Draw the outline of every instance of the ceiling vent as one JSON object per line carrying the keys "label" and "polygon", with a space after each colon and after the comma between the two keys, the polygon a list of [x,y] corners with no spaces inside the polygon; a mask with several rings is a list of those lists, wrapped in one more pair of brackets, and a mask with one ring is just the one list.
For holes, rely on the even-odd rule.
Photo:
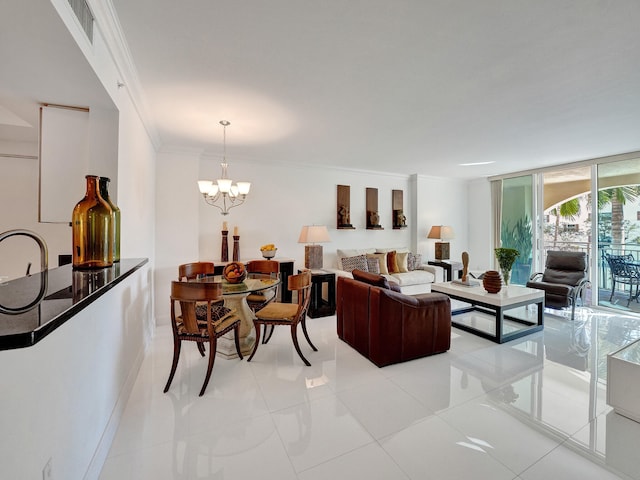
{"label": "ceiling vent", "polygon": [[78,19],[90,42],[93,43],[93,28],[94,18],[92,14],[86,1],[84,0],[68,0],[68,2],[72,8],[73,11]]}

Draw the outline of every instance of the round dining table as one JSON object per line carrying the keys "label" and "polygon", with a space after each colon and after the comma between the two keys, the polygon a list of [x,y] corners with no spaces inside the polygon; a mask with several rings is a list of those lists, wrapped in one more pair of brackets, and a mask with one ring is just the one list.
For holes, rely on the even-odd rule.
{"label": "round dining table", "polygon": [[[247,302],[247,296],[274,288],[280,284],[280,279],[271,277],[259,278],[247,278],[239,284],[228,283],[222,276],[216,276],[204,276],[193,281],[202,282],[214,282],[222,284],[224,306],[235,311],[241,320],[239,331],[240,348],[243,355],[248,355],[252,352],[256,339],[253,321],[255,316]],[[217,355],[229,359],[238,357],[235,346],[234,332],[231,331],[218,339],[217,348]]]}

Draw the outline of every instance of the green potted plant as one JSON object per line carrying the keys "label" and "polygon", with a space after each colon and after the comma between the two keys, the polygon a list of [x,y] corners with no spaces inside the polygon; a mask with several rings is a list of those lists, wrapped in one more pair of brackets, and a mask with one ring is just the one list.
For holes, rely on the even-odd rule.
{"label": "green potted plant", "polygon": [[504,279],[505,285],[508,285],[511,270],[516,259],[519,255],[519,251],[515,249],[511,248],[495,248],[495,254],[501,271]]}

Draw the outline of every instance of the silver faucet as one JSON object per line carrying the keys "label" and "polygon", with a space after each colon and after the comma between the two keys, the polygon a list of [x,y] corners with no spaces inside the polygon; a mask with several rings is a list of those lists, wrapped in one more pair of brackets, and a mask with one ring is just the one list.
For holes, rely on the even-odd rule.
{"label": "silver faucet", "polygon": [[[33,239],[39,245],[41,257],[41,271],[44,272],[48,270],[48,250],[45,242],[43,238],[38,234],[32,231],[24,229],[16,229],[12,230],[6,231],[0,234],[0,242],[9,237],[14,236],[20,235],[29,237]],[[28,270],[27,273],[28,276]]]}

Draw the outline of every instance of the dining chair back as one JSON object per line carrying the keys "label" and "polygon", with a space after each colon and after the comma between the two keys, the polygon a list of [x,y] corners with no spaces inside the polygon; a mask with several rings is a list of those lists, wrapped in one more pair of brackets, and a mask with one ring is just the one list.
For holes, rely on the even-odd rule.
{"label": "dining chair back", "polygon": [[[168,391],[176,371],[180,355],[182,342],[187,341],[195,342],[199,345],[209,343],[209,355],[207,371],[199,396],[203,395],[211,375],[215,359],[217,347],[217,338],[233,330],[235,334],[235,344],[239,359],[243,358],[239,343],[239,332],[240,318],[231,310],[216,304],[222,297],[222,283],[206,282],[189,282],[171,281],[171,317],[174,346],[173,361],[169,377],[163,392]],[[205,307],[204,320],[197,312],[199,304]],[[204,355],[204,351],[200,349],[200,353]],[[176,309],[179,304],[180,312]]]}
{"label": "dining chair back", "polygon": [[[317,352],[317,349],[310,340],[306,326],[306,314],[309,306],[311,285],[311,272],[308,269],[300,274],[289,276],[287,289],[297,292],[297,303],[292,303],[272,302],[257,312],[254,320],[254,324],[256,331],[256,338],[259,339],[260,335],[261,326],[270,326],[285,325],[290,327],[292,340],[296,351],[302,360],[307,366],[311,365],[302,353],[298,342],[297,335],[298,324],[301,324],[304,335],[307,341],[313,350]],[[251,361],[257,350],[260,342],[256,341],[252,352],[247,361]]]}
{"label": "dining chair back", "polygon": [[[271,260],[251,260],[246,265],[247,271],[250,278],[256,278],[279,279],[279,262]],[[277,298],[278,294],[278,283],[272,288],[261,292],[253,293],[247,296],[247,302],[250,308],[254,313],[260,310]],[[262,344],[268,342],[273,332],[273,327],[271,327],[270,332],[265,328],[262,340]]]}
{"label": "dining chair back", "polygon": [[[638,301],[640,285],[640,265],[631,254],[617,255],[602,253],[609,267],[612,281],[612,287],[609,302],[613,299],[616,287],[616,284],[623,284],[629,285],[629,296],[627,302],[627,308],[633,298]],[[635,295],[632,289],[635,285]]]}
{"label": "dining chair back", "polygon": [[193,262],[179,265],[178,270],[178,280],[192,280],[196,278],[201,275],[214,275],[214,263],[210,262]]}

